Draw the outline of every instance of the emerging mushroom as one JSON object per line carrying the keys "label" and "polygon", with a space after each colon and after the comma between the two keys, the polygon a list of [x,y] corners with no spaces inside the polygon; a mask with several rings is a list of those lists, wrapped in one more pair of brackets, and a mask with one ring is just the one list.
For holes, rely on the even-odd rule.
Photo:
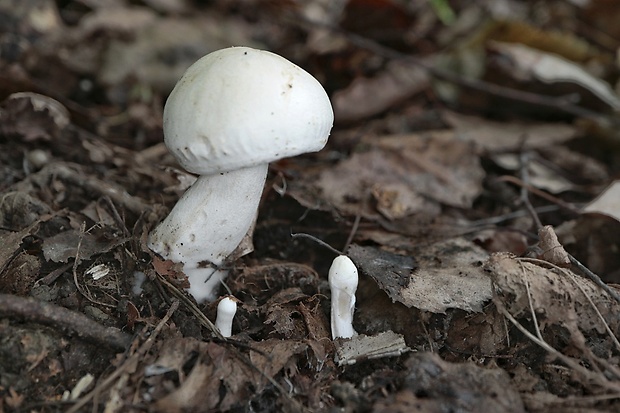
{"label": "emerging mushroom", "polygon": [[323,149],[333,123],[333,112],[328,96],[319,82],[303,69],[274,53],[243,47],[234,47],[216,51],[205,56],[192,65],[178,82],[166,102],[163,119],[164,140],[167,147],[185,169],[200,176],[181,198],[164,221],[149,235],[148,246],[165,259],[184,264],[183,270],[190,280],[189,291],[198,302],[215,299],[218,285],[228,272],[220,267],[240,243],[254,222],[265,181],[269,162]]}
{"label": "emerging mushroom", "polygon": [[232,326],[233,320],[237,310],[237,303],[235,299],[230,297],[225,297],[218,303],[217,310],[217,314],[216,318],[215,327],[219,330],[223,337],[227,338],[232,335]]}
{"label": "emerging mushroom", "polygon": [[332,338],[352,338],[356,333],[352,325],[355,303],[356,299],[355,294],[358,284],[358,272],[356,267],[352,260],[343,254],[334,259],[329,271],[328,280],[331,292],[331,324]]}

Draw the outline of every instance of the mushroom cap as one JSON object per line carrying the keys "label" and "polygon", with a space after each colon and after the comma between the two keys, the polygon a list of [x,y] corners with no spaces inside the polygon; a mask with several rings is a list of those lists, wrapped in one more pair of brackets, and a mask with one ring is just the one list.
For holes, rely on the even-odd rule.
{"label": "mushroom cap", "polygon": [[233,47],[212,52],[200,59],[189,68],[175,86],[165,105],[163,120],[165,142],[168,148],[186,170],[197,174],[206,175],[235,170],[322,149],[326,143],[333,123],[333,111],[328,96],[319,82],[310,74],[284,58],[270,52],[244,47]]}
{"label": "mushroom cap", "polygon": [[345,292],[350,295],[354,295],[358,285],[358,272],[356,267],[352,260],[347,255],[340,255],[334,259],[328,273],[328,281],[331,288],[335,288]]}

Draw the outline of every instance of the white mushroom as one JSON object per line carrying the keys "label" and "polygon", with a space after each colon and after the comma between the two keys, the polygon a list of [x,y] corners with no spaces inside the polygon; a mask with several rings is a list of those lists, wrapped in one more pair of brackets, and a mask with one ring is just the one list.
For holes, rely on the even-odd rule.
{"label": "white mushroom", "polygon": [[326,144],[333,122],[333,113],[328,96],[319,82],[304,70],[276,54],[244,47],[234,47],[213,52],[194,63],[181,78],[167,100],[164,111],[164,138],[167,147],[186,170],[201,175],[181,198],[168,216],[149,236],[148,244],[151,249],[166,259],[181,263],[191,285],[189,291],[198,302],[215,299],[218,285],[228,272],[221,267],[252,226],[264,185],[269,162],[282,158],[320,150]]}
{"label": "white mushroom", "polygon": [[356,300],[355,295],[358,283],[358,271],[351,259],[344,255],[340,255],[334,259],[329,271],[328,279],[331,291],[331,324],[332,338],[352,338],[356,333],[352,325],[354,309]]}
{"label": "white mushroom", "polygon": [[218,304],[217,309],[217,313],[215,325],[222,335],[222,336],[227,338],[232,335],[232,325],[234,317],[236,313],[237,307],[237,303],[235,299],[230,297],[224,297]]}

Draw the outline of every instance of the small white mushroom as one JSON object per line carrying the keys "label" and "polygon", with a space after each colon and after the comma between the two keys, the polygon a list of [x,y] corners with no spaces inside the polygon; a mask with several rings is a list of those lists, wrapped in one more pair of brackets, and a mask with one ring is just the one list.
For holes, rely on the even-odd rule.
{"label": "small white mushroom", "polygon": [[176,85],[165,105],[163,121],[165,145],[185,169],[200,176],[181,198],[165,220],[149,235],[148,246],[165,259],[181,263],[190,283],[189,291],[198,302],[216,299],[217,289],[228,271],[221,268],[252,226],[265,182],[269,163],[282,158],[320,150],[326,144],[333,122],[333,112],[328,96],[319,82],[307,72],[284,58],[270,52],[243,47],[235,47],[215,51],[200,59],[190,67]]}
{"label": "small white mushroom", "polygon": [[230,297],[224,297],[218,304],[217,309],[217,313],[215,325],[222,335],[222,336],[227,338],[232,335],[232,325],[234,317],[236,313],[237,307],[237,303],[235,299]]}
{"label": "small white mushroom", "polygon": [[353,328],[352,322],[356,298],[355,295],[358,283],[358,271],[351,259],[344,255],[340,255],[334,259],[329,271],[329,275],[328,279],[331,291],[331,324],[332,338],[350,338],[357,334]]}

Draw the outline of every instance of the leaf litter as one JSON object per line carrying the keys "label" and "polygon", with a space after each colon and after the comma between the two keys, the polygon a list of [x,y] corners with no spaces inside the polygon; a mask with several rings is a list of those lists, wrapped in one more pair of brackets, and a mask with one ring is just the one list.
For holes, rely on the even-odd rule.
{"label": "leaf litter", "polygon": [[[548,3],[535,8],[521,1],[493,2],[478,0],[472,4],[345,1],[337,7],[328,2],[144,2],[139,6],[122,0],[100,3],[88,1],[10,0],[0,7],[0,340],[0,411],[104,410],[109,411],[475,411],[617,411],[620,389],[617,285],[620,281],[618,192],[617,75],[615,64],[618,5],[605,1]],[[231,339],[224,339],[212,330],[216,304],[197,305],[182,290],[188,285],[182,267],[157,258],[146,248],[146,236],[196,177],[181,170],[162,145],[162,105],[181,72],[198,57],[218,48],[240,44],[272,50],[303,66],[320,80],[332,98],[337,121],[327,148],[321,153],[272,163],[254,234],[242,247],[254,253],[226,264],[232,272],[221,292],[240,299]],[[331,340],[329,321],[330,293],[326,274],[334,255],[321,245],[290,234],[309,233],[351,256],[361,273],[353,325],[360,334],[349,340]]]}

